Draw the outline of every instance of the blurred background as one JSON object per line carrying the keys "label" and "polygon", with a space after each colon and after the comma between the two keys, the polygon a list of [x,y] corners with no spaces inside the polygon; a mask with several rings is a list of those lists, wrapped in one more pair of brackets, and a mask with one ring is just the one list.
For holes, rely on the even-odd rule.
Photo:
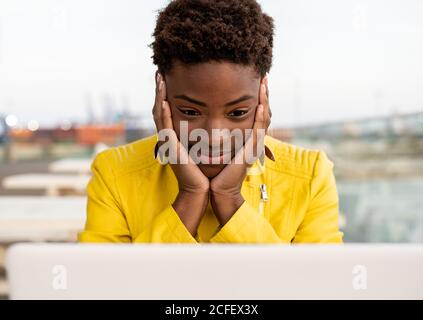
{"label": "blurred background", "polygon": [[[4,266],[4,250],[11,243],[23,241],[75,241],[77,232],[83,228],[85,216],[85,187],[90,175],[90,164],[95,154],[109,147],[137,140],[155,133],[151,113],[154,97],[154,68],[149,47],[158,9],[166,5],[169,1],[103,0],[0,0],[0,297],[7,297]],[[325,150],[334,163],[340,199],[341,227],[345,234],[344,242],[423,243],[423,58],[423,2],[418,0],[347,0],[343,1],[329,0],[259,0],[264,10],[275,19],[276,31],[273,68],[270,74],[271,107],[274,112],[271,134],[280,140],[306,147]]]}

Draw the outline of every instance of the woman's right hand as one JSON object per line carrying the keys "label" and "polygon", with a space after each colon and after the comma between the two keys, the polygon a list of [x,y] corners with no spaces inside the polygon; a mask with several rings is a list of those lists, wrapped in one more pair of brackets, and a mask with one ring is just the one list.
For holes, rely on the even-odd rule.
{"label": "woman's right hand", "polygon": [[[195,236],[209,199],[209,192],[210,184],[209,180],[201,171],[191,158],[183,144],[179,140],[173,126],[172,116],[170,106],[167,100],[166,84],[161,74],[157,73],[156,80],[156,95],[153,110],[153,114],[157,132],[167,129],[168,144],[172,150],[177,156],[176,162],[169,163],[177,179],[179,188],[179,193],[173,205],[174,208],[187,228],[193,236]],[[165,142],[159,142],[159,146]]]}
{"label": "woman's right hand", "polygon": [[[172,116],[170,106],[166,98],[166,84],[161,75],[157,72],[156,83],[156,96],[153,111],[154,120],[156,125],[157,131],[167,129],[170,147],[176,152],[177,157],[176,161],[171,161],[170,165],[176,176],[179,184],[180,191],[195,193],[207,193],[209,190],[209,180],[201,171],[191,158],[183,144],[179,140],[173,126]],[[159,146],[164,143],[163,141],[159,142]]]}

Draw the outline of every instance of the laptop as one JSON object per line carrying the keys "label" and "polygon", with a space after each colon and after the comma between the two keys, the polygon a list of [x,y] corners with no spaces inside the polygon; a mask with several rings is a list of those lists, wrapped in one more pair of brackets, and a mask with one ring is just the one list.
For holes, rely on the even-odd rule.
{"label": "laptop", "polygon": [[6,256],[6,265],[11,299],[97,299],[224,300],[339,299],[423,299],[423,245],[269,245],[241,245],[231,244],[223,245],[203,244],[199,245],[155,244],[129,245],[111,244],[19,244],[9,247]]}

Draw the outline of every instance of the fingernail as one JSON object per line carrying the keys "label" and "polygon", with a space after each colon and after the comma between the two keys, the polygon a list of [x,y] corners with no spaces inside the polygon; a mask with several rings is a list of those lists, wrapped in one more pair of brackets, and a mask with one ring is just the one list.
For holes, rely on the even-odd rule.
{"label": "fingernail", "polygon": [[162,90],[163,88],[164,82],[162,81],[160,81],[159,88],[159,90]]}
{"label": "fingernail", "polygon": [[166,107],[165,101],[163,101],[162,104],[162,109],[165,109]]}

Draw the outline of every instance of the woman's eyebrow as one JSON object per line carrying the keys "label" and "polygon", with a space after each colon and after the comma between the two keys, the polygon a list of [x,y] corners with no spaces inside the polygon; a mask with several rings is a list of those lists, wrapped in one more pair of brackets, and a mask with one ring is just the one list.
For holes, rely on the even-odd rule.
{"label": "woman's eyebrow", "polygon": [[207,104],[203,102],[196,100],[185,95],[177,95],[173,97],[175,98],[185,100],[191,103],[205,107],[207,107]]}
{"label": "woman's eyebrow", "polygon": [[239,103],[247,100],[255,98],[253,97],[255,96],[248,95],[245,95],[241,96],[241,97],[226,104],[225,105],[226,107],[235,105]]}
{"label": "woman's eyebrow", "polygon": [[[189,102],[200,106],[207,107],[207,104],[205,103],[189,97],[185,95],[177,95],[173,97],[175,98],[185,100]],[[225,106],[226,107],[232,106],[244,101],[255,98],[253,97],[255,96],[248,95],[244,95],[239,98],[230,102],[226,103]]]}

